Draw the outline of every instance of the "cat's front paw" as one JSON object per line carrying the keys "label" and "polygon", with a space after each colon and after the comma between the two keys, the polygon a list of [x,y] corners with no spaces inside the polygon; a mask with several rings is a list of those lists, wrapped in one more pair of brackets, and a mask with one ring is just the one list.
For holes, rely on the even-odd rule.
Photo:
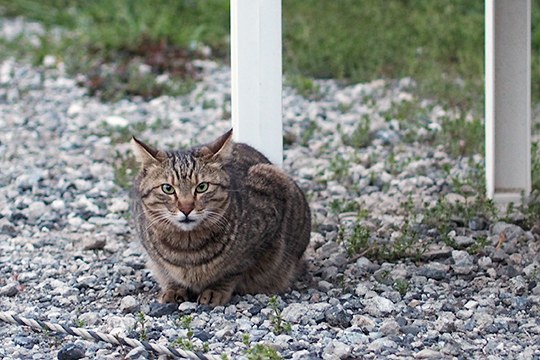
{"label": "cat's front paw", "polygon": [[166,288],[161,294],[159,298],[159,302],[164,303],[180,303],[188,300],[188,293],[187,289],[181,288]]}
{"label": "cat's front paw", "polygon": [[218,289],[220,290],[212,289],[205,289],[198,297],[197,302],[200,304],[208,305],[213,307],[223,305],[229,302],[232,296],[232,290],[224,289]]}

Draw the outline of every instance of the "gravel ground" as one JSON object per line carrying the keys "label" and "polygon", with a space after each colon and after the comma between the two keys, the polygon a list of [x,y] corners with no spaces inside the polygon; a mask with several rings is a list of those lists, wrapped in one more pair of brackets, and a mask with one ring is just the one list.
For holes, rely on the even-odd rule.
{"label": "gravel ground", "polygon": [[[212,309],[189,303],[169,307],[155,303],[158,288],[148,269],[130,222],[127,190],[132,160],[127,140],[132,132],[144,140],[175,148],[208,141],[229,129],[230,74],[227,68],[211,62],[198,62],[203,77],[191,94],[177,98],[163,96],[147,102],[135,98],[108,105],[90,96],[63,72],[62,64],[50,59],[39,69],[9,59],[0,64],[0,311],[85,328],[236,358],[254,358],[271,348],[284,358],[303,359],[487,358],[540,359],[540,228],[523,225],[525,215],[514,209],[505,221],[494,221],[477,210],[471,188],[456,190],[455,181],[473,175],[483,160],[478,156],[454,158],[447,152],[448,146],[429,141],[452,114],[429,102],[419,102],[426,115],[412,127],[388,116],[390,108],[416,101],[411,80],[341,86],[335,81],[316,81],[317,94],[308,99],[285,87],[283,105],[286,149],[284,167],[306,191],[313,213],[313,234],[307,253],[309,274],[297,282],[294,290],[272,299],[265,295],[234,297],[229,305]],[[35,333],[23,326],[0,324],[0,358],[13,359],[139,359],[156,357],[142,349],[132,349],[48,332]],[[396,260],[371,251],[385,244],[391,248],[411,232],[408,224],[426,224],[427,210],[443,197],[450,205],[464,201],[469,216],[452,220],[448,233],[423,225],[405,250],[416,255]],[[369,244],[354,251],[353,239],[367,239]],[[364,133],[355,130],[368,118]],[[452,241],[440,242],[441,234]]]}

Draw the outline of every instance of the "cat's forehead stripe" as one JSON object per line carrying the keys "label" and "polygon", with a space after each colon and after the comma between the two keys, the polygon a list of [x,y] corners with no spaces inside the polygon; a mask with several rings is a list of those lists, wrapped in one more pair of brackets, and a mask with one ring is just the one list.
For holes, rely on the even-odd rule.
{"label": "cat's forehead stripe", "polygon": [[173,161],[172,163],[172,167],[179,180],[187,178],[192,178],[194,172],[196,167],[196,160],[191,153],[186,153],[173,153],[172,156]]}

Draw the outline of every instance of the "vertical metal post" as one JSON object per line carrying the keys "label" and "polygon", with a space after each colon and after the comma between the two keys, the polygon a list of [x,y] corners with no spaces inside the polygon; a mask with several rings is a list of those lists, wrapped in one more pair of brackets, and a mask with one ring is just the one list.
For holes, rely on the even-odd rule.
{"label": "vertical metal post", "polygon": [[487,196],[498,202],[520,202],[523,193],[527,197],[531,191],[531,4],[530,0],[486,0],[485,5],[485,98],[486,142],[486,174]]}
{"label": "vertical metal post", "polygon": [[281,24],[281,0],[231,0],[231,31],[232,119],[235,141],[244,142],[258,149],[274,163],[278,165],[282,164],[282,61]]}

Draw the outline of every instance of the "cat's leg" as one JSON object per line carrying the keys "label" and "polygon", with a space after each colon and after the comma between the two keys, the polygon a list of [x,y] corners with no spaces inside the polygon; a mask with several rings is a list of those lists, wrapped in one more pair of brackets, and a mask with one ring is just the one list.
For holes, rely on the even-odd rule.
{"label": "cat's leg", "polygon": [[161,292],[157,300],[162,303],[180,303],[189,300],[190,291],[186,287],[179,284],[174,280],[174,275],[169,273],[166,269],[155,262],[151,259],[149,259],[147,265],[149,267],[161,288]]}
{"label": "cat's leg", "polygon": [[213,307],[221,305],[228,303],[232,296],[236,288],[239,277],[235,277],[220,282],[212,285],[202,291],[199,295],[197,301],[200,305],[201,304],[209,305]]}

